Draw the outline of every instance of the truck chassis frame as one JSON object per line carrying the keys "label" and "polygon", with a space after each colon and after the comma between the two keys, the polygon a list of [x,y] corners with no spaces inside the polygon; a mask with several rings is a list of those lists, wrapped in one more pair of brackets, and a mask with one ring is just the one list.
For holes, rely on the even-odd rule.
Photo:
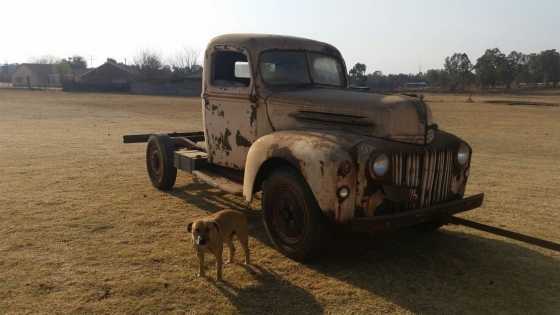
{"label": "truck chassis frame", "polygon": [[[204,141],[204,131],[196,132],[175,132],[164,134],[172,139],[174,145],[173,158],[174,168],[191,173],[195,177],[211,186],[235,195],[242,195],[243,189],[243,172],[234,170],[209,163],[207,151],[197,143]],[[362,218],[355,218],[350,222],[352,229],[360,231],[367,231],[384,230],[412,226],[420,223],[438,220],[442,223],[448,223],[452,215],[481,207],[485,195],[481,193],[464,199],[440,204],[427,208],[413,210],[397,214]],[[123,136],[123,143],[147,143],[153,134],[134,134]]]}

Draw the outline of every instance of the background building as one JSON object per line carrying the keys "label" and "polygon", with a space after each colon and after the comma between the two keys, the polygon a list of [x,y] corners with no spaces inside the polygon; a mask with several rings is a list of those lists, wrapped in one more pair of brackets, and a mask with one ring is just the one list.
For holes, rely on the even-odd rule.
{"label": "background building", "polygon": [[56,64],[19,64],[12,76],[12,85],[15,87],[60,87],[61,83],[60,76],[56,68]]}

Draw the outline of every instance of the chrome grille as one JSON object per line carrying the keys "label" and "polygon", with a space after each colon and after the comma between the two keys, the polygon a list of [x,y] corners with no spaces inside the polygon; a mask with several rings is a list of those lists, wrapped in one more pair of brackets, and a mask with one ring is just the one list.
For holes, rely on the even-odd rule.
{"label": "chrome grille", "polygon": [[404,153],[397,153],[392,155],[391,160],[391,166],[394,185],[409,188],[409,200],[406,204],[402,205],[405,209],[424,208],[440,202],[449,200],[453,167],[453,160],[454,156],[452,151],[437,151],[427,150],[422,152]]}

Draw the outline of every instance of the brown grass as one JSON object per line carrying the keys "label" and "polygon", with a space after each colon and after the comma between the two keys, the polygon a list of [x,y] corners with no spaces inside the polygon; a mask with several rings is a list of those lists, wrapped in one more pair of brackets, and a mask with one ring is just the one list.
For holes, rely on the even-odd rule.
{"label": "brown grass", "polygon": [[[302,265],[286,259],[270,247],[257,216],[251,222],[251,246],[255,265],[250,269],[237,264],[225,267],[223,284],[195,277],[197,262],[183,227],[190,220],[225,207],[243,208],[242,200],[194,182],[187,174],[180,174],[174,192],[163,193],[151,188],[145,172],[143,145],[121,145],[123,133],[198,130],[201,126],[199,99],[99,94],[78,94],[0,90],[0,313],[322,313],[550,313],[558,313],[560,309],[560,257],[558,253],[459,226],[447,226],[437,233],[425,236],[403,233],[367,237],[342,233],[322,260],[314,265]],[[560,107],[514,106],[484,103],[493,100],[530,100],[535,102],[560,103],[560,96],[515,96],[511,95],[473,96],[474,103],[466,103],[467,95],[427,95],[440,127],[459,135],[471,143],[475,151],[468,193],[487,192],[485,206],[463,216],[470,219],[560,243]]]}

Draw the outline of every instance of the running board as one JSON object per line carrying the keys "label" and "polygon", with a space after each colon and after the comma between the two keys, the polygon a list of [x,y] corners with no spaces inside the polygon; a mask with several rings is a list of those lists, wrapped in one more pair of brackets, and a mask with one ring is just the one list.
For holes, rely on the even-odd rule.
{"label": "running board", "polygon": [[243,185],[224,176],[210,170],[209,165],[207,161],[208,157],[207,153],[199,150],[181,149],[174,152],[174,164],[175,168],[188,172],[194,175],[195,177],[211,186],[232,194],[242,195]]}
{"label": "running board", "polygon": [[207,153],[197,150],[181,149],[174,152],[174,164],[175,168],[191,173],[196,170],[203,168],[207,163],[208,158]]}
{"label": "running board", "polygon": [[229,193],[237,195],[242,195],[243,189],[243,185],[233,181],[220,175],[207,170],[196,170],[191,172],[195,177],[211,186],[222,190]]}

